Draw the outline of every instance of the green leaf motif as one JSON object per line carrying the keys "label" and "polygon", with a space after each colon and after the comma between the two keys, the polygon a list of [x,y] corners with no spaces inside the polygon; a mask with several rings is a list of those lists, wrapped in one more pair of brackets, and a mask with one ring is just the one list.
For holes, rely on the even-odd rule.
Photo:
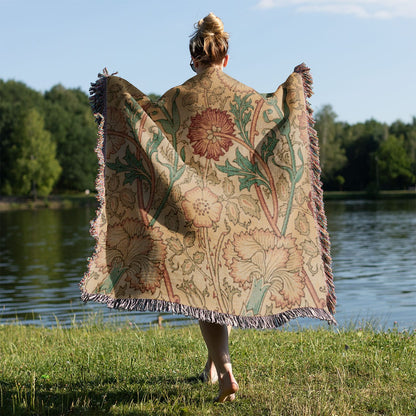
{"label": "green leaf motif", "polygon": [[203,252],[197,251],[199,252],[194,253],[193,257],[193,261],[197,264],[202,264],[205,258],[205,254]]}
{"label": "green leaf motif", "polygon": [[126,121],[130,128],[132,134],[136,141],[140,141],[139,140],[135,126],[141,119],[143,114],[143,110],[136,101],[133,97],[130,97],[130,100],[125,102],[125,111],[127,115],[128,116]]}
{"label": "green leaf motif", "polygon": [[229,220],[235,225],[239,222],[240,210],[237,204],[233,202],[228,202],[226,206],[226,214]]}
{"label": "green leaf motif", "polygon": [[248,157],[244,157],[241,153],[237,147],[236,152],[236,159],[234,160],[240,168],[233,166],[227,159],[224,166],[216,165],[216,166],[221,172],[226,173],[228,177],[235,176],[239,176],[240,188],[239,186],[240,191],[244,189],[250,190],[252,185],[256,184],[265,186],[266,188],[270,189],[268,182],[264,175],[260,171],[257,164],[249,161]]}
{"label": "green leaf motif", "polygon": [[232,180],[225,178],[222,183],[222,187],[224,195],[228,198],[235,194],[235,188]]}
{"label": "green leaf motif", "polygon": [[245,214],[256,217],[258,219],[260,219],[260,214],[261,212],[259,204],[257,200],[249,195],[242,194],[238,196],[238,201],[241,208]]}
{"label": "green leaf motif", "polygon": [[180,152],[180,156],[183,162],[185,162],[186,155],[185,148],[186,147],[182,147],[182,148]]}
{"label": "green leaf motif", "polygon": [[[283,104],[283,108],[284,114],[281,120],[278,125],[281,134],[286,136],[287,138],[289,137],[290,129],[290,123],[288,117],[289,111],[289,107],[285,99]],[[287,93],[285,90],[285,95],[286,97]]]}
{"label": "green leaf motif", "polygon": [[181,267],[184,275],[188,275],[192,273],[195,269],[195,265],[191,260],[187,259],[186,258]]}
{"label": "green leaf motif", "polygon": [[127,164],[122,163],[118,157],[114,163],[106,162],[107,167],[119,173],[125,172],[125,178],[123,184],[131,184],[137,179],[151,183],[151,179],[149,174],[144,167],[141,159],[138,160],[131,152],[127,146],[126,153],[123,159]]}
{"label": "green leaf motif", "polygon": [[177,255],[183,254],[184,248],[182,244],[178,238],[172,237],[166,240],[169,248]]}
{"label": "green leaf motif", "polygon": [[263,118],[266,123],[268,123],[272,122],[276,124],[280,123],[280,122],[284,116],[279,107],[276,97],[272,94],[271,93],[270,97],[263,97],[266,98],[266,103],[274,108],[278,114],[277,118],[270,119],[268,116],[273,114],[273,110],[270,108],[264,111],[263,114]]}
{"label": "green leaf motif", "polygon": [[302,163],[303,165],[304,161],[303,156],[301,149],[299,147],[298,152],[298,156]]}
{"label": "green leaf motif", "polygon": [[119,265],[115,265],[112,269],[110,273],[99,286],[97,289],[97,294],[98,292],[102,292],[105,294],[109,294],[113,289],[123,275],[127,268],[123,267]]}
{"label": "green leaf motif", "polygon": [[142,118],[143,112],[143,110],[136,101],[133,97],[130,97],[130,100],[125,102],[125,109],[126,113],[131,121],[134,121],[134,123],[138,121]]}
{"label": "green leaf motif", "polygon": [[153,139],[147,143],[146,148],[146,152],[148,155],[150,159],[152,155],[152,154],[156,152],[158,148],[164,137],[161,131],[159,129],[158,132],[153,134]]}
{"label": "green leaf motif", "polygon": [[167,119],[160,119],[156,121],[161,124],[165,132],[172,135],[176,134],[180,127],[180,117],[177,104],[176,103],[176,99],[179,94],[180,90],[178,88],[172,100],[172,113],[171,117],[165,107],[161,108]]}
{"label": "green leaf motif", "polygon": [[217,174],[215,170],[211,170],[207,177],[207,182],[212,184],[216,185],[220,183],[220,179],[219,181]]}
{"label": "green leaf motif", "polygon": [[180,127],[180,117],[177,104],[176,103],[176,99],[179,94],[180,90],[178,88],[177,90],[174,97],[174,98],[172,102],[172,113],[173,129],[176,133]]}
{"label": "green leaf motif", "polygon": [[297,170],[294,180],[295,183],[299,182],[302,177],[304,170],[304,166],[302,163],[302,166]]}
{"label": "green leaf motif", "polygon": [[242,121],[244,128],[247,125],[250,120],[251,113],[249,112],[247,112],[243,114]]}
{"label": "green leaf motif", "polygon": [[266,163],[270,157],[274,155],[274,151],[278,142],[275,131],[274,130],[270,130],[263,142],[261,148],[261,157]]}
{"label": "green leaf motif", "polygon": [[279,129],[282,135],[288,137],[290,132],[290,125],[289,120],[285,119],[286,120],[282,120],[282,121],[279,125]]}
{"label": "green leaf motif", "polygon": [[236,95],[235,94],[233,102],[236,104],[230,103],[230,112],[234,115],[235,119],[235,123],[239,131],[242,138],[247,144],[251,145],[249,135],[245,128],[251,119],[252,110],[254,110],[252,103],[251,105],[252,100],[248,98],[253,94],[250,93],[243,97]]}
{"label": "green leaf motif", "polygon": [[298,151],[298,156],[302,163],[301,167],[296,171],[296,176],[295,174],[294,182],[296,183],[300,181],[303,175],[304,171],[304,161],[303,156],[300,148]]}
{"label": "green leaf motif", "polygon": [[169,134],[173,134],[174,133],[173,126],[170,120],[164,119],[160,119],[156,121],[161,124],[163,128],[164,131]]}
{"label": "green leaf motif", "polygon": [[255,316],[259,313],[265,296],[270,286],[268,283],[264,283],[263,278],[253,280],[252,290],[249,298],[246,305],[246,312],[252,311],[254,316]]}

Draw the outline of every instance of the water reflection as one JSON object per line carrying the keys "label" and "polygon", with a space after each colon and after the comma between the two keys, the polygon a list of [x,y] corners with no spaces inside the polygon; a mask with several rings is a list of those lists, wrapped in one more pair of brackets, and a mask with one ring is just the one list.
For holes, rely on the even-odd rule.
{"label": "water reflection", "polygon": [[326,204],[328,215],[329,230],[332,238],[333,263],[338,301],[338,316],[349,316],[351,320],[364,319],[376,319],[390,328],[396,320],[401,326],[415,327],[416,317],[416,200],[389,200],[387,201],[356,201],[330,202]]}
{"label": "water reflection", "polygon": [[[18,319],[28,323],[40,323],[54,326],[56,318],[63,325],[69,325],[73,319],[83,320],[88,313],[100,311],[106,319],[133,320],[140,324],[146,325],[157,320],[156,314],[109,311],[105,306],[92,303],[85,305],[80,302],[78,284],[86,269],[87,259],[92,253],[94,242],[89,235],[89,223],[95,214],[93,206],[73,209],[4,212],[0,213],[0,273],[1,277],[0,292],[0,324]],[[338,305],[336,318],[341,325],[362,319],[377,320],[386,327],[392,327],[395,320],[402,327],[416,327],[416,200],[390,200],[386,201],[331,201],[326,203],[329,231],[331,236]],[[188,318],[167,314],[164,318],[174,325],[189,324]],[[314,320],[299,320],[304,324],[314,324]]]}

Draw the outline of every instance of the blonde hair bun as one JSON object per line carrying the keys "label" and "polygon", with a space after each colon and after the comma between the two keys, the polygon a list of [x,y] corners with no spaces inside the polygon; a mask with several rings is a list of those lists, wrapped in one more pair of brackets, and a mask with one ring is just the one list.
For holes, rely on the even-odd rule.
{"label": "blonde hair bun", "polygon": [[218,64],[224,59],[228,52],[228,44],[229,34],[224,31],[224,26],[222,20],[211,12],[205,17],[199,20],[195,25],[195,31],[191,37],[189,47],[191,56],[205,64]]}
{"label": "blonde hair bun", "polygon": [[229,36],[228,33],[224,32],[224,26],[222,20],[211,12],[211,13],[202,19],[200,19],[196,25],[196,29],[204,36],[225,36],[228,40]]}

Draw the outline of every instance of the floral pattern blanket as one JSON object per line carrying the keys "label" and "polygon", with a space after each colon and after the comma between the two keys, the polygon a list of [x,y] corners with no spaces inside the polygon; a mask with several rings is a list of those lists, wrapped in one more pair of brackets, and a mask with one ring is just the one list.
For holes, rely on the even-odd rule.
{"label": "floral pattern blanket", "polygon": [[295,317],[314,317],[334,323],[335,298],[325,214],[323,208],[318,145],[311,112],[307,99],[312,93],[309,69],[302,63],[274,93],[261,94],[228,76],[219,69],[211,68],[168,91],[156,103],[122,78],[104,73],[91,88],[92,105],[99,124],[98,154],[100,169],[97,181],[100,205],[91,229],[96,241],[95,252],[89,261],[88,270],[81,283],[82,299],[106,303],[109,307],[148,311],[170,311],[212,322],[248,328],[275,328]]}

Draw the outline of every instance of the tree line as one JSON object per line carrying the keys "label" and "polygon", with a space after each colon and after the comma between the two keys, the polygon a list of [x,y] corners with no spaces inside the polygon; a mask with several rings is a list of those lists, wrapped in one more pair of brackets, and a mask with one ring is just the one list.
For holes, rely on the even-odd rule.
{"label": "tree line", "polygon": [[[79,89],[68,89],[58,84],[42,94],[21,82],[0,80],[0,195],[18,195],[47,196],[52,192],[81,191],[93,188],[98,165],[94,150],[96,145],[97,129],[90,109],[88,95]],[[320,141],[320,155],[322,170],[322,179],[325,190],[360,190],[375,191],[383,189],[405,189],[414,184],[416,176],[416,116],[410,124],[398,120],[390,125],[373,120],[351,125],[337,120],[337,116],[329,104],[315,113],[316,128]],[[156,94],[151,94],[153,99],[157,98]]]}
{"label": "tree line", "polygon": [[326,105],[317,112],[315,116],[316,121],[315,128],[317,130],[320,144],[320,156],[322,172],[322,179],[325,190],[340,190],[376,192],[380,190],[395,190],[406,189],[415,184],[416,176],[416,117],[413,117],[411,124],[398,120],[389,125],[372,119],[362,123],[350,124],[336,120],[337,116],[330,105]]}
{"label": "tree line", "polygon": [[52,191],[81,191],[94,188],[94,182],[97,171],[97,160],[94,152],[97,134],[96,126],[90,109],[88,96],[79,89],[67,89],[58,84],[44,93],[37,92],[21,82],[0,80],[0,195],[21,195],[46,196]]}

